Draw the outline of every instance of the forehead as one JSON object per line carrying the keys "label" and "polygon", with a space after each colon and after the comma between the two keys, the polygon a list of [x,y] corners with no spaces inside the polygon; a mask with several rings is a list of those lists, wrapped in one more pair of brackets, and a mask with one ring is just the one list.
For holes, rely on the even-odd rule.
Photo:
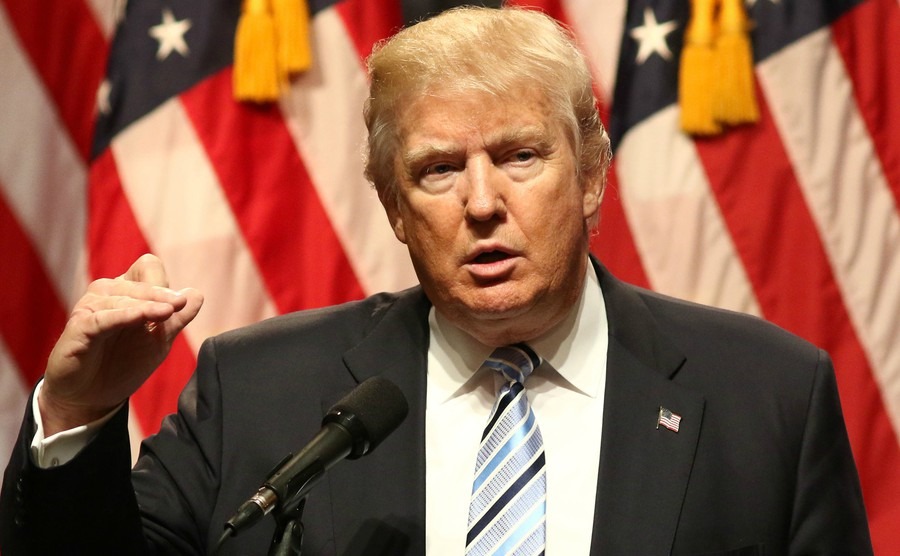
{"label": "forehead", "polygon": [[562,128],[545,95],[537,89],[520,87],[505,93],[499,94],[478,90],[470,90],[447,93],[426,93],[418,96],[405,104],[398,114],[398,129],[401,148],[405,150],[427,143],[438,142],[480,141],[484,143],[513,140],[522,136],[541,135],[545,137],[560,135]]}

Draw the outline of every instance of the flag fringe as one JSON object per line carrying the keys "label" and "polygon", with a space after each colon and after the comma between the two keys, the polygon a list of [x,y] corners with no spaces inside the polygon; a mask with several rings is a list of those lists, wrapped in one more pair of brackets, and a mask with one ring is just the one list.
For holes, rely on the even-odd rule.
{"label": "flag fringe", "polygon": [[234,58],[234,96],[237,100],[261,103],[276,101],[291,75],[307,70],[311,66],[312,60],[309,32],[309,18],[306,0],[244,0],[242,12],[236,31]]}
{"label": "flag fringe", "polygon": [[277,99],[280,91],[276,46],[275,23],[269,7],[269,0],[244,0],[243,11],[238,23],[235,39],[234,82],[234,96],[239,100],[258,102],[265,102]]}
{"label": "flag fringe", "polygon": [[717,91],[715,95],[714,115],[717,120],[725,124],[732,125],[757,122],[759,118],[759,112],[755,97],[753,73],[753,58],[749,39],[747,18],[740,0],[723,0],[719,20],[719,34],[716,46],[717,80]]}
{"label": "flag fringe", "polygon": [[691,0],[691,17],[686,33],[679,71],[679,97],[681,113],[681,126],[684,131],[693,134],[713,134],[721,132],[721,128],[714,118],[713,109],[714,91],[713,72],[715,68],[715,29],[714,12],[717,0]]}
{"label": "flag fringe", "polygon": [[685,37],[685,44],[681,57],[679,72],[679,100],[682,130],[692,135],[713,135],[721,133],[724,125],[758,122],[759,112],[754,89],[753,60],[746,14],[740,0],[691,0],[691,16]]}
{"label": "flag fringe", "polygon": [[307,4],[305,0],[273,0],[273,12],[276,24],[279,69],[285,81],[292,74],[307,70],[311,66],[312,58],[309,36],[309,21]]}

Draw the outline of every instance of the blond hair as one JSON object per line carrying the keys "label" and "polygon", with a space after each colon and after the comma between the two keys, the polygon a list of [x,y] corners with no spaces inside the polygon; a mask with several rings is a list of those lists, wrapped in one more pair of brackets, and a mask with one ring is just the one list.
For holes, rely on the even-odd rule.
{"label": "blond hair", "polygon": [[396,196],[396,174],[394,162],[399,143],[398,112],[413,99],[429,93],[445,95],[475,90],[501,96],[524,86],[534,86],[543,91],[553,111],[568,132],[578,162],[578,176],[580,181],[600,179],[603,185],[611,156],[608,137],[600,120],[590,70],[584,57],[577,47],[571,34],[550,17],[536,11],[513,8],[498,9],[474,7],[464,7],[446,11],[435,17],[407,28],[376,47],[368,59],[370,93],[363,110],[369,135],[365,174],[384,202]]}

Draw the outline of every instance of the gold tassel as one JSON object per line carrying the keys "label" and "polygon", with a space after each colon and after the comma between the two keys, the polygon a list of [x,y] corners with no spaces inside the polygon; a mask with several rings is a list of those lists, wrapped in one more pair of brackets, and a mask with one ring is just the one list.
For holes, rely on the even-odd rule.
{"label": "gold tassel", "polygon": [[280,83],[276,50],[276,36],[275,25],[270,9],[269,0],[244,0],[242,14],[238,23],[235,39],[234,72],[234,97],[243,101],[266,102],[277,100],[279,95]]}
{"label": "gold tassel", "polygon": [[277,38],[279,69],[283,80],[286,81],[290,74],[305,71],[311,66],[312,58],[309,33],[309,22],[308,9],[306,0],[273,0],[273,11],[275,19]]}
{"label": "gold tassel", "polygon": [[717,0],[691,0],[691,17],[685,37],[685,45],[681,56],[679,82],[679,99],[681,118],[681,126],[684,131],[693,134],[715,134],[720,132],[721,128],[714,118],[713,107],[715,56],[714,46],[716,33],[714,15]]}
{"label": "gold tassel", "polygon": [[722,123],[731,125],[756,122],[759,118],[759,112],[755,96],[752,52],[748,35],[748,24],[746,14],[740,0],[723,0],[719,16],[719,34],[716,47],[717,83],[714,106],[715,118]]}

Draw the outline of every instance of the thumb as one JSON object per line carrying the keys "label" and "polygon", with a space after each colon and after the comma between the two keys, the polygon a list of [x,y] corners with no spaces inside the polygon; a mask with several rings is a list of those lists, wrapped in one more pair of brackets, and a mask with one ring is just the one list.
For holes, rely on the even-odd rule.
{"label": "thumb", "polygon": [[150,254],[144,254],[135,261],[121,277],[126,280],[146,283],[152,285],[164,287],[168,287],[168,278],[162,261],[154,255]]}

